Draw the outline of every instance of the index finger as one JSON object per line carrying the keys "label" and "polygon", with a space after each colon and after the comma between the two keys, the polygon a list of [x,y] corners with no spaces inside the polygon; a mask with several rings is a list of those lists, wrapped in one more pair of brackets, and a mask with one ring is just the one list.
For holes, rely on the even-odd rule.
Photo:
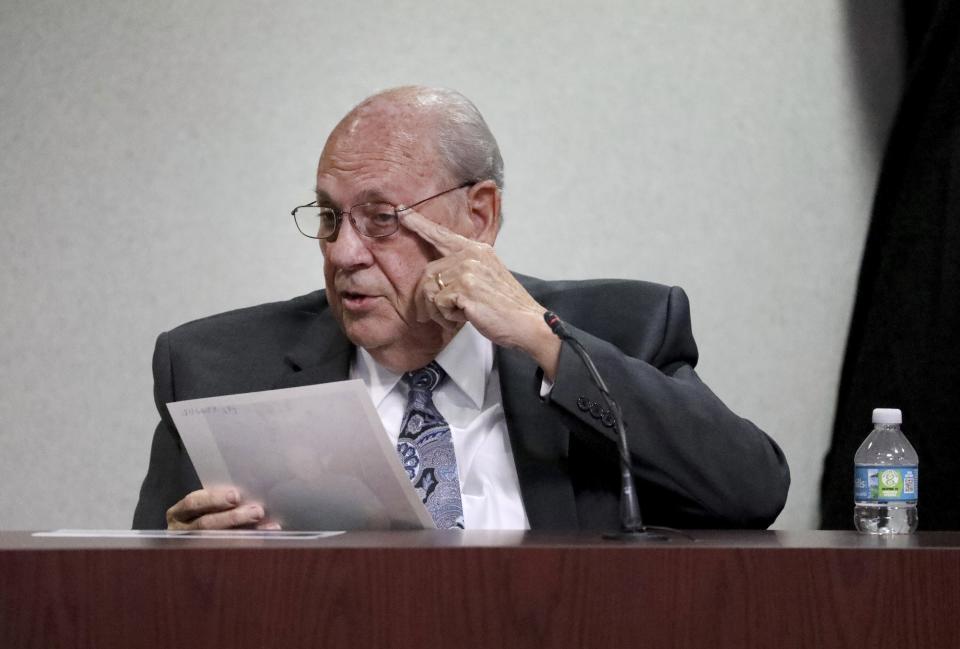
{"label": "index finger", "polygon": [[409,230],[415,233],[423,239],[434,246],[441,255],[446,256],[459,251],[471,243],[470,239],[466,238],[427,218],[412,209],[399,207],[398,211],[400,223]]}

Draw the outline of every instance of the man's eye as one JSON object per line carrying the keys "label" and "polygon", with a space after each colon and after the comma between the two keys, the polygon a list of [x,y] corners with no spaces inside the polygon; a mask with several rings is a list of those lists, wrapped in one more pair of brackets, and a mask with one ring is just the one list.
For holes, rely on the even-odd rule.
{"label": "man's eye", "polygon": [[336,222],[336,214],[333,210],[327,209],[319,209],[318,212],[318,217],[321,224],[325,226],[334,226]]}
{"label": "man's eye", "polygon": [[387,225],[391,223],[395,217],[395,214],[392,212],[379,212],[371,215],[371,221],[376,225]]}
{"label": "man's eye", "polygon": [[388,204],[369,204],[363,208],[363,212],[358,224],[363,234],[372,237],[381,237],[388,236],[397,230],[397,217],[393,206]]}

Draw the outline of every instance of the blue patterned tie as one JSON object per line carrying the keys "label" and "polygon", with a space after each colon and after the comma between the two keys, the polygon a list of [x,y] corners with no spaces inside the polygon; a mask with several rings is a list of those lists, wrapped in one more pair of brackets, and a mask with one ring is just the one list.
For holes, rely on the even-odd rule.
{"label": "blue patterned tie", "polygon": [[457,464],[449,425],[433,404],[432,393],[446,377],[444,370],[435,362],[430,362],[426,367],[404,374],[403,380],[409,387],[408,401],[397,445],[397,450],[404,468],[434,521],[437,529],[464,528],[463,512]]}

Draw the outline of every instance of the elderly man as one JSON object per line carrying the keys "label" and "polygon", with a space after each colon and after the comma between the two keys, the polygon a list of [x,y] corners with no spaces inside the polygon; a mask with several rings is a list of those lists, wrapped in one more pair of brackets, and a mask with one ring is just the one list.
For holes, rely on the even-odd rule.
{"label": "elderly man", "polygon": [[319,159],[315,202],[295,210],[302,234],[318,239],[324,262],[325,290],[290,300],[226,313],[184,325],[159,336],[154,357],[155,394],[161,417],[134,519],[134,528],[277,527],[263,507],[232,487],[203,489],[164,405],[179,400],[356,378],[364,380],[404,467],[438,527],[494,528],[609,529],[619,526],[619,471],[614,423],[579,358],[543,322],[547,308],[560,315],[593,356],[621,407],[628,434],[632,465],[647,522],[686,527],[767,527],[782,510],[790,476],[781,449],[758,428],[730,412],[696,375],[697,350],[691,334],[687,300],[681,289],[630,281],[550,282],[510,273],[493,249],[500,228],[503,165],[495,139],[474,105],[456,91],[406,86],[377,94],[358,105],[334,128]]}

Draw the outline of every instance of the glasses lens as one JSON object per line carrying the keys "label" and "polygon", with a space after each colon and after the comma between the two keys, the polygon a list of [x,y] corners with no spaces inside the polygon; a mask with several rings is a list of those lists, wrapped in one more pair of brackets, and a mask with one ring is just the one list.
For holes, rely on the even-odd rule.
{"label": "glasses lens", "polygon": [[366,236],[373,238],[386,237],[398,231],[398,219],[394,205],[383,203],[371,203],[354,207],[351,213],[360,232]]}
{"label": "glasses lens", "polygon": [[301,207],[296,210],[295,214],[296,224],[302,234],[309,237],[322,239],[331,236],[336,229],[337,219],[335,211],[330,208],[306,207]]}

